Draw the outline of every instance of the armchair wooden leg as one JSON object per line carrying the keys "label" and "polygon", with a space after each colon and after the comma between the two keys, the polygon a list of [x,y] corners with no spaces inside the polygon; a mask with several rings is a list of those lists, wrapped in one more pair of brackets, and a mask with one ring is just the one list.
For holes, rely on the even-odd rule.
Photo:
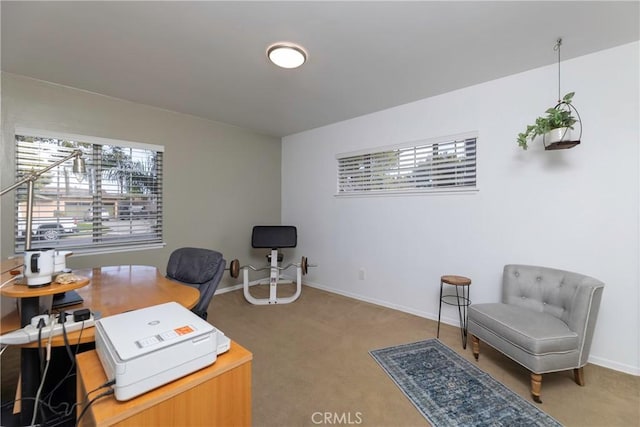
{"label": "armchair wooden leg", "polygon": [[533,400],[538,403],[542,403],[540,396],[542,379],[542,375],[540,374],[531,373],[530,378],[531,376],[531,392]]}
{"label": "armchair wooden leg", "polygon": [[574,379],[577,384],[584,387],[585,383],[584,378],[583,367],[579,367],[581,368],[575,368],[573,371],[574,375]]}
{"label": "armchair wooden leg", "polygon": [[472,350],[474,357],[476,360],[476,362],[479,358],[479,353],[480,347],[479,349],[480,341],[475,335],[471,335],[472,341]]}

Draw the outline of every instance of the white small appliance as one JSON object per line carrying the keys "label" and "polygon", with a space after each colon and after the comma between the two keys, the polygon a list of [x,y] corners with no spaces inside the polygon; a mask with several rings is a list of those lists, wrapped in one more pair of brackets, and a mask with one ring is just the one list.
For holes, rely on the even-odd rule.
{"label": "white small appliance", "polygon": [[66,263],[66,257],[71,255],[74,252],[70,251],[66,251],[56,250],[54,254],[54,273],[60,273],[67,272]]}
{"label": "white small appliance", "polygon": [[96,321],[96,350],[108,380],[115,380],[114,389],[115,398],[120,401],[128,400],[141,394],[212,364],[216,361],[218,345],[217,341],[218,331],[210,324],[186,308],[175,302],[162,304],[103,318]]}
{"label": "white small appliance", "polygon": [[54,270],[54,249],[39,249],[37,250],[26,250],[24,256],[24,273],[28,286],[43,286],[51,283]]}

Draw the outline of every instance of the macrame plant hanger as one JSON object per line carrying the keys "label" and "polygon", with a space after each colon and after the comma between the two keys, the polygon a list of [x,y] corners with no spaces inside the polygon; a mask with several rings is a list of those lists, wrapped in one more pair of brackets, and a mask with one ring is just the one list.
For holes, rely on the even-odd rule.
{"label": "macrame plant hanger", "polygon": [[[571,115],[575,114],[576,120],[572,129],[568,128],[564,128],[563,134],[561,140],[559,141],[547,143],[546,136],[542,138],[545,150],[552,150],[573,148],[580,143],[582,132],[581,118],[577,110],[571,103],[571,96],[567,101],[567,95],[563,98],[561,94],[561,51],[562,39],[558,38],[554,46],[554,50],[558,52],[558,101],[556,105],[553,109],[558,111],[567,112]],[[577,134],[577,138],[572,137]]]}

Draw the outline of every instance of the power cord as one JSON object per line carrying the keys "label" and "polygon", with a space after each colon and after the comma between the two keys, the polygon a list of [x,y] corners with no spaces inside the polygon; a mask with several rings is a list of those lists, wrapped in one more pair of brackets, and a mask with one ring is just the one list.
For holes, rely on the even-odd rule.
{"label": "power cord", "polygon": [[[72,415],[79,403],[77,401],[71,405],[65,402],[63,402],[58,405],[54,407],[49,400],[49,402],[44,403],[44,404],[64,422],[70,415]],[[116,379],[110,380],[112,381],[107,381],[101,385],[90,391],[85,394],[83,401],[86,404],[89,400],[89,395],[93,393],[106,387],[110,387],[116,383]],[[59,410],[60,406],[64,406],[64,410]],[[54,424],[50,426],[58,425]]]}
{"label": "power cord", "polygon": [[40,318],[40,319],[37,326],[38,330],[38,353],[40,369],[40,375],[43,375],[45,357],[44,359],[44,350],[42,347],[42,328],[46,325],[43,318]]}
{"label": "power cord", "polygon": [[[49,391],[47,395],[42,398],[44,403],[46,400],[46,405],[56,417],[64,419],[64,418],[69,416],[75,405],[70,408],[69,402],[61,402],[54,407],[51,401],[56,390],[65,383],[67,379],[71,378],[71,374],[75,366],[75,360],[69,344],[65,326],[66,318],[68,314],[65,310],[61,312],[57,313],[57,322],[62,325],[62,333],[67,353],[71,362],[71,366],[67,372],[57,384],[54,388]],[[43,422],[47,422],[51,420],[45,420],[43,415]]]}
{"label": "power cord", "polygon": [[[73,372],[75,367],[75,358],[72,356],[78,354],[79,348],[81,342],[84,329],[84,321],[79,332],[78,340],[75,345],[75,348],[72,352],[68,343],[68,339],[66,336],[66,330],[63,326],[63,335],[65,338],[65,344],[67,347],[67,351],[70,356],[71,362],[70,368],[60,381],[54,386],[44,398],[47,402],[47,406],[52,409],[52,412],[60,417],[69,417],[77,405],[75,402],[69,409],[69,404],[66,402],[61,402],[54,407],[51,401],[54,396],[56,390],[63,385],[65,381],[75,375]],[[65,312],[62,316],[65,317],[71,314]],[[61,406],[64,409],[60,409]]]}
{"label": "power cord", "polygon": [[[57,314],[58,318],[57,320],[62,326],[62,333],[68,355],[71,362],[71,366],[67,372],[57,384],[40,400],[40,393],[36,396],[36,404],[41,403],[45,406],[56,416],[61,420],[63,420],[72,414],[77,404],[69,405],[69,402],[61,402],[54,406],[51,401],[54,396],[56,390],[64,384],[67,379],[71,378],[75,367],[75,361],[74,354],[69,343],[65,325],[66,318],[70,314],[64,311]],[[84,329],[84,323],[83,323],[76,346],[75,353],[78,351]],[[47,424],[52,420],[45,420],[43,415],[43,422]],[[52,322],[55,322],[55,314],[52,317]],[[48,360],[46,364],[50,363]]]}
{"label": "power cord", "polygon": [[107,381],[101,385],[90,391],[86,393],[86,397],[87,399],[89,395],[103,388],[108,387],[115,385],[116,381],[116,379],[112,379],[112,380]]}
{"label": "power cord", "polygon": [[[37,412],[40,399],[40,395],[42,391],[50,363],[51,357],[51,345],[53,334],[53,328],[50,328],[49,337],[47,344],[46,351],[46,363],[43,375],[35,397],[35,400],[31,425],[35,425],[35,421],[37,417]],[[50,322],[54,322],[54,316],[51,315]]]}
{"label": "power cord", "polygon": [[90,406],[97,400],[103,397],[114,394],[114,389],[110,389],[96,396],[89,401],[84,407],[80,413],[76,420],[76,426],[78,426],[80,422],[81,419],[87,411]]}
{"label": "power cord", "polygon": [[[74,350],[72,350],[68,337],[65,325],[66,317],[71,314],[68,312],[58,313],[58,321],[62,326],[62,333],[71,365],[68,371],[58,383],[48,392],[46,396],[41,397],[44,385],[51,362],[51,346],[54,328],[50,328],[46,349],[46,357],[43,353],[43,345],[42,328],[46,326],[44,318],[39,319],[37,327],[38,329],[38,347],[40,362],[40,370],[41,380],[35,397],[25,397],[21,400],[35,400],[32,419],[30,425],[34,425],[39,412],[42,412],[42,424],[52,426],[68,421],[68,417],[72,415],[77,405],[77,402],[71,405],[67,402],[60,402],[54,406],[51,401],[54,396],[56,390],[63,385],[65,381],[74,376],[75,361],[74,354],[78,354],[85,325],[83,321]],[[41,407],[49,409],[59,419],[47,419]],[[115,379],[107,382],[89,393],[92,393],[103,388],[115,384]],[[52,324],[57,320],[55,314],[50,316],[49,323]],[[4,346],[0,351],[0,355],[5,351],[8,346]],[[17,402],[22,399],[16,399],[13,403]],[[56,422],[56,424],[49,424],[52,422]]]}
{"label": "power cord", "polygon": [[[7,408],[11,408],[11,407],[15,406],[16,403],[23,401],[35,401],[35,397],[22,397],[24,398],[13,399],[15,400],[5,402],[0,406],[3,410],[7,410]],[[54,408],[49,405],[45,402],[41,402],[41,405],[49,409],[53,412],[54,412]],[[50,423],[46,423],[47,426],[50,426]],[[71,412],[68,413],[71,414]],[[74,406],[75,408],[75,403]]]}
{"label": "power cord", "polygon": [[[18,272],[20,271],[14,270],[13,270],[9,272],[13,276],[1,284],[0,285],[0,289],[11,282],[24,277],[23,275]],[[24,264],[21,265],[16,267],[17,268],[24,266]]]}
{"label": "power cord", "polygon": [[1,284],[0,283],[0,288],[1,288],[10,283],[16,280],[18,276],[14,276],[12,277]]}
{"label": "power cord", "polygon": [[[58,317],[59,321],[62,325],[63,338],[65,345],[72,367],[75,367],[75,359],[70,347],[66,330],[65,324],[66,318],[69,314],[64,311],[60,312]],[[84,328],[84,322],[83,324],[83,330]]]}

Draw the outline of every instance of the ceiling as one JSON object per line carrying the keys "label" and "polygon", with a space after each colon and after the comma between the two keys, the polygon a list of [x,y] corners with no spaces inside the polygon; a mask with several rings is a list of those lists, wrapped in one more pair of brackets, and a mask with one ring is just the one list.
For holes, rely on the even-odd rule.
{"label": "ceiling", "polygon": [[[553,47],[557,38],[563,37],[562,60],[575,57],[640,39],[639,2],[548,1],[530,2],[443,1],[267,2],[160,1],[118,2],[1,1],[1,66],[4,71],[231,124],[278,137],[333,123],[553,63],[558,59]],[[308,62],[298,70],[279,69],[268,62],[265,52],[268,45],[283,40],[299,43],[310,52]]]}

